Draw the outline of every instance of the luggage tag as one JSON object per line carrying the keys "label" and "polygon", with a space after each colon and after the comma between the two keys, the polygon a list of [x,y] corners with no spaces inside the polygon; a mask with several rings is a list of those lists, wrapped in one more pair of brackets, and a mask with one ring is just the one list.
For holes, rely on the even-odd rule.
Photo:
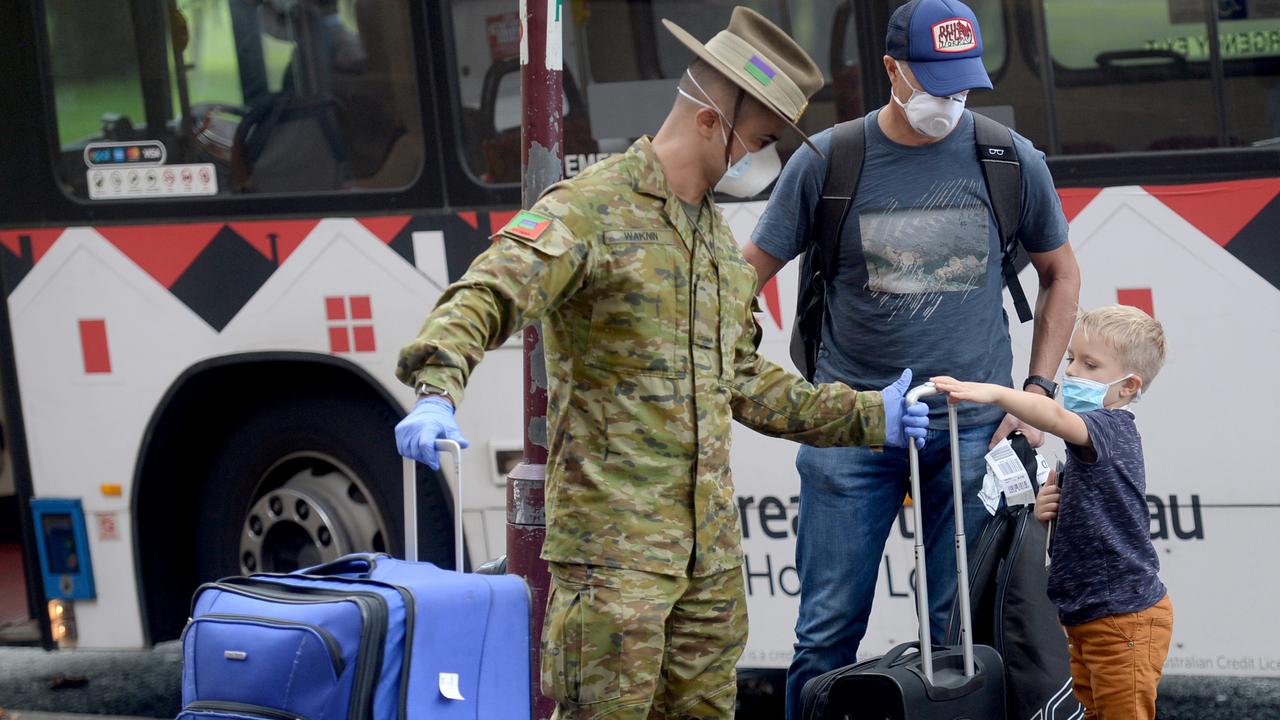
{"label": "luggage tag", "polygon": [[441,694],[446,698],[452,700],[465,700],[460,691],[460,682],[458,673],[451,673],[441,672],[439,675],[439,689]]}
{"label": "luggage tag", "polygon": [[[1021,460],[1012,448],[1007,439],[1002,439],[985,457],[989,475],[993,475],[1010,506],[1034,504],[1035,494],[1032,482],[1025,469]],[[1037,469],[1037,479],[1041,474]],[[1044,463],[1042,457],[1039,462]]]}
{"label": "luggage tag", "polygon": [[999,508],[1001,496],[1001,489],[995,477],[989,469],[984,476],[983,483],[978,495],[988,513],[992,516],[995,516]]}

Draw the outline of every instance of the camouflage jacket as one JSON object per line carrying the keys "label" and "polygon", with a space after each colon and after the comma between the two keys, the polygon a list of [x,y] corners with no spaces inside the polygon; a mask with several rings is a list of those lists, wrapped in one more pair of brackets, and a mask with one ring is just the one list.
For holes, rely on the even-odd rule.
{"label": "camouflage jacket", "polygon": [[531,321],[541,319],[548,379],[547,533],[542,557],[552,561],[601,565],[665,574],[705,576],[741,564],[741,534],[730,471],[731,417],[763,434],[819,446],[884,443],[884,417],[880,392],[856,392],[841,384],[814,386],[757,354],[759,328],[753,314],[757,275],[741,254],[718,207],[706,200],[696,228],[669,186],[649,139],[641,138],[626,153],[598,163],[574,179],[552,186],[531,210],[519,214],[495,236],[495,241],[443,295],[417,338],[402,350],[396,374],[406,384],[426,383],[461,399],[466,379],[484,354]]}

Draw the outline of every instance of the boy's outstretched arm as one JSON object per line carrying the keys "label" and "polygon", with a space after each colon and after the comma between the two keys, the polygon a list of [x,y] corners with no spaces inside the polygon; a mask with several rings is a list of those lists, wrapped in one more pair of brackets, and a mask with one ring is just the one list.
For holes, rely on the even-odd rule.
{"label": "boy's outstretched arm", "polygon": [[930,379],[939,390],[948,394],[950,402],[968,401],[996,405],[1030,425],[1042,431],[1053,434],[1074,445],[1092,448],[1086,424],[1077,414],[1066,410],[1053,399],[1036,394],[987,383],[962,382],[946,376],[939,376]]}

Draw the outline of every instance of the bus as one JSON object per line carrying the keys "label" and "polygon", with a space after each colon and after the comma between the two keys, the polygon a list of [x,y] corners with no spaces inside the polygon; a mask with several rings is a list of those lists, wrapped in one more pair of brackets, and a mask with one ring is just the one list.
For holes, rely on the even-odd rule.
{"label": "bus", "polygon": [[[74,641],[81,647],[142,648],[178,637],[196,584],[225,574],[287,570],[356,550],[403,550],[400,467],[391,432],[414,398],[392,375],[398,348],[414,336],[434,302],[520,206],[520,4],[511,0],[29,0],[0,29],[5,130],[0,136],[0,368],[4,461],[0,471],[0,573],[24,602],[4,606],[53,643],[50,595],[74,594]],[[1170,340],[1170,361],[1137,412],[1146,442],[1152,533],[1179,617],[1167,673],[1280,676],[1279,635],[1262,618],[1280,585],[1265,550],[1280,541],[1280,494],[1271,447],[1280,424],[1266,409],[1280,329],[1280,3],[1251,0],[974,0],[995,90],[972,93],[969,105],[1023,133],[1047,154],[1083,273],[1083,307],[1119,302],[1139,306],[1162,321]],[[810,134],[878,107],[889,98],[882,62],[885,27],[897,0],[560,0],[565,173],[570,176],[658,128],[691,55],[660,26],[668,17],[704,40],[726,25],[733,4],[748,4],[785,28],[819,63],[827,79],[801,124]],[[733,465],[743,532],[751,630],[742,668],[776,672],[790,662],[798,591],[793,552],[799,487],[793,446],[736,426]],[[470,564],[504,552],[505,478],[522,451],[520,341],[514,338],[479,365],[457,418],[471,445],[464,527]],[[914,637],[909,518],[904,514],[889,540],[864,654]],[[794,262],[761,290],[764,353],[786,366],[798,271]],[[452,494],[442,477],[423,478],[422,558],[452,566]],[[748,240],[768,195],[723,205],[738,242]],[[41,540],[71,517],[75,560],[54,571]],[[1008,308],[1016,368],[1025,368],[1031,333]],[[46,500],[71,503],[65,516],[36,513]],[[71,569],[90,579],[89,590],[71,581]]]}

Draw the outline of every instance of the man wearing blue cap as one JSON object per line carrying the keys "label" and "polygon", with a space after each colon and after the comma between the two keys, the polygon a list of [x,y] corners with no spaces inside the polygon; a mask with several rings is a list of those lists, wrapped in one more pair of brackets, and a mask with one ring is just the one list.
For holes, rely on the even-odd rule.
{"label": "man wearing blue cap", "polygon": [[[923,377],[944,373],[1012,386],[1012,353],[1002,298],[1003,239],[978,153],[974,115],[964,109],[970,90],[993,88],[982,62],[982,34],[972,9],[957,0],[912,0],[896,10],[890,21],[884,65],[891,84],[891,101],[862,120],[864,158],[840,236],[825,242],[836,251],[813,369],[815,382],[842,381],[856,387],[881,387],[893,379],[895,368],[912,367]],[[787,718],[799,718],[799,692],[811,677],[854,662],[867,625],[884,545],[907,488],[907,455],[905,449],[819,448],[804,446],[796,459],[802,481],[796,557],[801,593],[795,653],[787,681]],[[1049,395],[1073,325],[1079,288],[1079,270],[1067,240],[1067,224],[1042,153],[1024,138],[995,125],[1020,162],[1021,178],[1004,184],[1000,198],[1016,197],[1016,235],[1040,277],[1030,367],[1023,388]],[[789,160],[745,254],[763,282],[819,240],[814,220],[828,170],[833,130],[812,137],[819,152],[804,146]],[[950,446],[944,397],[932,398],[927,444],[920,452],[932,636],[940,639],[955,592]],[[988,449],[1021,424],[992,406],[960,405],[960,443],[968,541],[975,542],[989,517],[978,498]],[[1027,428],[1026,434],[1039,444],[1039,432]]]}

